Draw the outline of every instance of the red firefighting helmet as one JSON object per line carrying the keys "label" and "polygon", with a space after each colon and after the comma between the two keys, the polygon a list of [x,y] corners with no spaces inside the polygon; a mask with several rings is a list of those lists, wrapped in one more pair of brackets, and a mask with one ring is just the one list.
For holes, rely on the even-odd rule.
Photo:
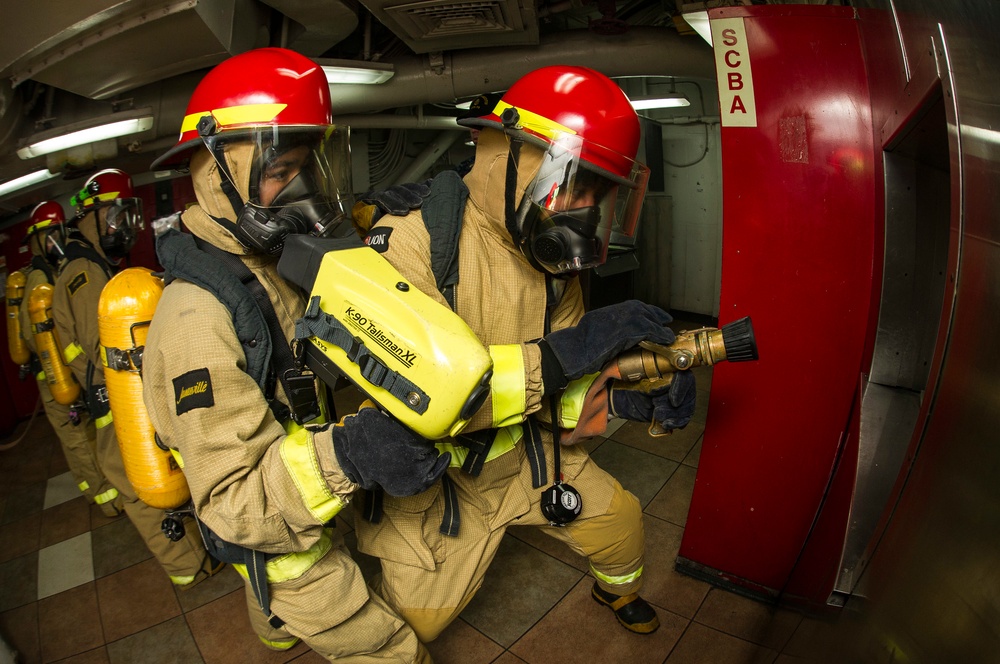
{"label": "red firefighting helmet", "polygon": [[104,209],[97,227],[101,247],[107,256],[114,258],[123,257],[135,243],[139,231],[144,228],[143,203],[135,194],[131,177],[126,173],[118,169],[105,169],[91,176],[80,191],[72,197],[71,202],[77,209],[76,222],[92,212],[97,212],[99,208]]}
{"label": "red firefighting helmet", "polygon": [[236,135],[239,131],[267,126],[284,127],[330,127],[332,123],[329,84],[321,67],[306,56],[287,49],[271,47],[252,50],[225,60],[210,71],[197,86],[189,102],[177,144],[153,163],[152,167],[181,165],[202,143],[197,126],[203,117],[209,116],[215,121],[214,133]]}
{"label": "red firefighting helmet", "polygon": [[594,167],[630,181],[640,138],[640,126],[638,117],[627,97],[614,81],[597,71],[579,66],[553,65],[530,72],[517,81],[502,97],[491,112],[481,116],[459,119],[458,123],[465,126],[482,126],[504,129],[502,117],[505,110],[512,107],[519,112],[518,126],[506,128],[508,132],[518,132],[532,142],[550,144],[567,135],[577,136],[582,144],[581,159]]}
{"label": "red firefighting helmet", "polygon": [[52,224],[63,224],[66,218],[62,205],[53,200],[40,202],[32,211],[30,215],[30,224],[27,231],[26,238],[39,230]]}
{"label": "red firefighting helmet", "polygon": [[571,273],[605,263],[611,244],[629,244],[634,236],[650,170],[636,160],[640,137],[639,119],[627,97],[613,80],[594,70],[576,66],[556,65],[535,70],[520,78],[485,115],[457,120],[462,125],[499,129],[512,138],[535,145],[544,151],[538,170],[526,188],[516,214],[505,221],[515,243],[536,268],[556,274]]}
{"label": "red firefighting helmet", "polygon": [[81,190],[71,198],[71,203],[81,214],[102,203],[109,203],[117,199],[130,199],[135,197],[132,181],[129,175],[118,169],[105,169],[91,176],[86,182]]}

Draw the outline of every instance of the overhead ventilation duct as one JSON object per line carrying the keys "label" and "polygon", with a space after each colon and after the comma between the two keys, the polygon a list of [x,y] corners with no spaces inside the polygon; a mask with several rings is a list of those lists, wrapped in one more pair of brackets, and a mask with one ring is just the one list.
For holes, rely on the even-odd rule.
{"label": "overhead ventilation duct", "polygon": [[538,19],[534,2],[527,0],[421,0],[401,3],[397,0],[362,0],[362,4],[413,51],[418,54],[440,51],[483,47],[537,44],[539,40]]}
{"label": "overhead ventilation duct", "polygon": [[[30,79],[92,99],[105,99],[140,86],[217,64],[230,55],[268,44],[272,10],[254,0],[99,0],[95,2],[68,3],[61,0],[37,0],[33,2],[10,2],[4,9],[5,38],[0,42],[0,77],[10,78],[15,86]],[[342,21],[344,7],[339,0],[325,0],[319,6]],[[337,38],[331,30],[325,41]],[[308,31],[298,38],[307,41]],[[330,27],[330,22],[323,22],[324,30]],[[334,2],[341,12],[332,11]]]}
{"label": "overhead ventilation duct", "polygon": [[417,104],[451,102],[458,99],[507,89],[521,76],[539,67],[558,64],[571,64],[590,67],[612,77],[629,76],[665,76],[715,79],[715,67],[712,49],[699,39],[679,36],[672,28],[634,27],[624,34],[613,36],[598,36],[587,30],[567,31],[543,38],[537,46],[505,48],[502,57],[486,57],[478,50],[450,53],[435,57],[419,56],[392,59],[395,74],[391,80],[376,86],[354,85],[331,85],[331,96],[335,117],[342,114],[369,112]]}

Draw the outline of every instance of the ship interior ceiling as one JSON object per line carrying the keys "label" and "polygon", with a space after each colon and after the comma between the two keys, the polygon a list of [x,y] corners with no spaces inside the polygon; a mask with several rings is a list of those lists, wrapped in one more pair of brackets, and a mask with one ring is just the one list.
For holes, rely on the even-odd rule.
{"label": "ship interior ceiling", "polygon": [[[752,318],[760,359],[697,368],[699,408],[691,425],[667,438],[652,438],[640,423],[612,421],[605,435],[587,443],[593,457],[640,499],[645,516],[649,598],[664,625],[651,638],[615,632],[589,598],[586,561],[517,527],[508,535],[480,593],[431,649],[436,662],[535,664],[561,662],[965,664],[1000,660],[1000,345],[1000,170],[999,3],[992,0],[540,0],[41,0],[6,4],[0,34],[0,282],[31,259],[22,241],[33,206],[54,199],[66,209],[88,175],[111,166],[132,174],[148,220],[131,261],[157,269],[150,221],[182,210],[196,199],[187,174],[149,168],[175,142],[190,93],[207,70],[231,55],[262,46],[285,46],[330,67],[358,67],[383,76],[380,83],[330,83],[335,123],[350,127],[351,170],[341,185],[355,195],[449,171],[474,155],[472,136],[454,121],[478,94],[504,91],[526,72],[552,63],[588,66],[613,77],[633,102],[670,98],[681,105],[641,109],[640,158],[651,170],[637,238],[611,246],[608,261],[581,279],[590,308],[636,297],[673,312],[677,330]],[[37,416],[38,392],[5,354],[0,365],[0,603],[0,634],[27,662],[320,661],[302,645],[281,655],[256,651],[236,573],[214,576],[194,595],[173,591],[126,520],[109,520],[68,489],[68,470],[47,420]],[[37,144],[78,130],[124,120],[138,121],[132,133],[46,151]],[[368,576],[378,565],[352,548]],[[337,521],[354,548],[350,516]]]}

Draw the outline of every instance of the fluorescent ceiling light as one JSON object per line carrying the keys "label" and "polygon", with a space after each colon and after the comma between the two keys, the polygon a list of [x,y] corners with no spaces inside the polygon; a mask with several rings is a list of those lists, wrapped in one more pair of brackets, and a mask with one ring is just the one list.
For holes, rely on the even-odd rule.
{"label": "fluorescent ceiling light", "polygon": [[341,60],[321,59],[317,61],[323,69],[329,83],[334,84],[380,84],[389,80],[394,74],[393,64],[363,61]]}
{"label": "fluorescent ceiling light", "polygon": [[150,108],[137,110],[105,116],[46,131],[31,137],[25,141],[26,145],[17,150],[17,155],[23,160],[83,145],[149,130],[153,124],[153,116]]}
{"label": "fluorescent ceiling light", "polygon": [[690,102],[684,95],[677,93],[668,93],[670,94],[647,98],[630,100],[631,104],[636,111],[660,108],[668,108],[685,107],[690,106]]}
{"label": "fluorescent ceiling light", "polygon": [[0,184],[0,197],[21,189],[46,181],[59,175],[58,173],[51,173],[46,169],[42,169]]}

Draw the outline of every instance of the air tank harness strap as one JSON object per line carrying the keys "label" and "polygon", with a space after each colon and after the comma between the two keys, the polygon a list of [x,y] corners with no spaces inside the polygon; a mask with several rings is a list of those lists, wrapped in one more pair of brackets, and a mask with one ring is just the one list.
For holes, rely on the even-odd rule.
{"label": "air tank harness strap", "polygon": [[206,549],[213,558],[222,562],[237,565],[245,565],[249,582],[260,607],[267,618],[270,625],[276,629],[283,626],[284,622],[271,611],[269,590],[267,580],[266,565],[268,560],[278,555],[257,551],[225,541],[200,520],[192,508],[192,514],[194,514]]}
{"label": "air tank harness strap", "polygon": [[[311,337],[315,337],[327,343],[335,345],[344,351],[350,361],[358,366],[363,377],[372,384],[389,392],[392,396],[418,414],[423,414],[428,408],[430,397],[424,390],[399,373],[391,369],[365,346],[361,339],[352,335],[341,322],[321,310],[319,296],[313,296],[303,317],[296,321],[295,342],[301,345]],[[413,393],[419,394],[419,399],[408,398]]]}
{"label": "air tank harness strap", "polygon": [[96,368],[92,362],[88,362],[86,376],[85,402],[91,418],[97,429],[106,427],[113,422],[109,399],[106,384],[94,385],[93,380]]}
{"label": "air tank harness strap", "polygon": [[267,291],[249,268],[235,255],[224,251],[196,237],[195,242],[202,250],[216,258],[232,272],[251,293],[267,325],[272,342],[272,364],[276,378],[280,381],[289,403],[288,407],[291,419],[300,425],[318,418],[321,414],[315,388],[315,377],[311,374],[303,374],[293,355],[291,348],[285,341],[284,334]]}
{"label": "air tank harness strap", "polygon": [[[490,452],[498,434],[498,429],[486,429],[466,434],[461,434],[456,437],[456,443],[469,449],[462,466],[462,470],[474,477],[478,477],[490,456]],[[547,484],[547,472],[540,427],[535,417],[529,417],[522,427],[525,450],[531,471],[533,488],[540,488]],[[442,478],[442,490],[444,502],[444,511],[439,530],[442,534],[453,537],[458,535],[461,523],[460,508],[457,491],[452,480],[446,473]],[[377,490],[366,491],[362,516],[368,522],[378,524],[382,519],[384,494]]]}

